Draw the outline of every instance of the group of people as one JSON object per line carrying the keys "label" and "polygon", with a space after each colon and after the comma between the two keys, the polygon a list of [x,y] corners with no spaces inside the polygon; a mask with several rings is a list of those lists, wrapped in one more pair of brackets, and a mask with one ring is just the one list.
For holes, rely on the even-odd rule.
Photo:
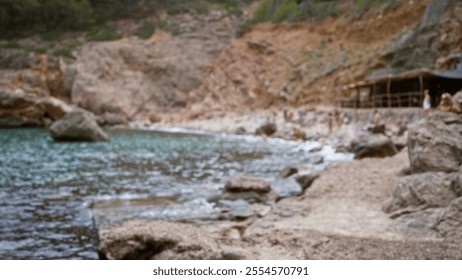
{"label": "group of people", "polygon": [[343,125],[344,124],[348,124],[349,122],[349,120],[348,115],[347,115],[343,112],[340,113],[336,110],[333,111],[335,112],[329,112],[327,116],[328,126],[329,130],[329,134],[331,134],[334,127],[339,127]]}
{"label": "group of people", "polygon": [[[458,113],[462,113],[462,90],[453,97],[448,93],[443,93],[441,100],[438,105],[437,108],[438,110]],[[431,108],[431,97],[428,90],[425,90],[424,95],[423,104],[424,116],[428,116],[429,113]]]}

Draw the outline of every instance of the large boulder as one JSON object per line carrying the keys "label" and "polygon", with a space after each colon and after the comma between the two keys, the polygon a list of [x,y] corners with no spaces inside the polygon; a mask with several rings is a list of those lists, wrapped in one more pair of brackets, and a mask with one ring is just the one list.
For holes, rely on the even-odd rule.
{"label": "large boulder", "polygon": [[100,229],[99,234],[100,245],[98,249],[100,258],[114,260],[135,259],[139,260],[156,259],[172,260],[185,259],[199,259],[206,260],[222,258],[221,250],[218,244],[205,232],[194,226],[178,223],[159,221],[130,221],[114,228]]}
{"label": "large boulder", "polygon": [[368,157],[384,157],[391,156],[395,155],[398,151],[397,149],[389,138],[383,135],[377,134],[366,134],[360,136],[352,141],[351,146],[352,151],[355,155],[355,159],[360,159]]}
{"label": "large boulder", "polygon": [[458,177],[458,173],[449,174],[441,172],[429,172],[402,177],[399,181],[398,185],[396,188],[390,201],[385,204],[383,208],[386,213],[399,212],[404,213],[408,213],[429,208],[437,208],[446,207],[455,199],[460,195]]}
{"label": "large boulder", "polygon": [[447,238],[453,238],[462,239],[462,196],[452,202],[449,206],[439,218],[434,227],[440,234]]}
{"label": "large boulder", "polygon": [[108,141],[110,140],[106,133],[99,127],[97,123],[93,114],[87,111],[79,109],[77,109],[68,113],[62,118],[54,123],[52,125],[49,130],[51,135],[55,141]]}
{"label": "large boulder", "polygon": [[462,164],[462,117],[456,114],[447,112],[437,112],[425,120],[420,121],[409,127],[408,145],[408,149],[412,172],[417,173],[430,171],[456,172]]}

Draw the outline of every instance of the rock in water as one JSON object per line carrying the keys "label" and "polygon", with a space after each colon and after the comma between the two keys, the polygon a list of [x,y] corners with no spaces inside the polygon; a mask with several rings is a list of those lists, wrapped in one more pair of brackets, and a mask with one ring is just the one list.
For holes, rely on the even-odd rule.
{"label": "rock in water", "polygon": [[270,136],[274,134],[277,130],[277,128],[276,124],[272,123],[266,123],[258,128],[255,133],[257,135],[263,135]]}
{"label": "rock in water", "polygon": [[229,192],[250,192],[263,193],[267,193],[271,191],[270,184],[261,178],[248,176],[237,175],[231,178],[225,185],[225,190]]}
{"label": "rock in water", "polygon": [[84,110],[78,109],[79,110],[74,110],[67,114],[61,119],[57,121],[51,126],[49,130],[51,135],[55,141],[87,141],[91,142],[96,141],[111,141],[107,135],[98,125],[93,114],[89,112]]}
{"label": "rock in water", "polygon": [[100,258],[113,260],[134,259],[140,260],[153,259],[177,260],[180,259],[200,259],[205,260],[218,259],[222,258],[221,250],[218,244],[205,232],[194,226],[178,223],[159,221],[130,221],[114,228],[104,229],[100,229],[99,234],[100,243],[98,248]]}
{"label": "rock in water", "polygon": [[360,159],[368,157],[382,157],[393,156],[398,152],[396,148],[388,137],[379,134],[375,134],[371,135],[367,134],[368,135],[362,135],[358,138],[352,141],[351,145],[352,151],[355,155],[355,159]]}
{"label": "rock in water", "polygon": [[409,128],[408,145],[409,157],[413,173],[418,173],[431,171],[436,172],[440,171],[445,172],[456,172],[462,164],[462,117],[456,114],[447,112],[437,112],[425,120],[420,121],[416,123]]}

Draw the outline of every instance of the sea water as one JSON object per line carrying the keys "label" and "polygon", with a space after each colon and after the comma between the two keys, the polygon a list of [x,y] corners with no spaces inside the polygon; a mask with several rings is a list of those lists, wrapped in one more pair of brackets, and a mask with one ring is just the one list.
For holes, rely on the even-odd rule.
{"label": "sea water", "polygon": [[[168,131],[114,130],[109,131],[112,142],[90,143],[55,143],[46,131],[39,129],[0,129],[0,259],[96,259],[97,240],[90,207],[96,203],[110,202],[141,201],[145,204],[162,198],[177,199],[181,206],[170,205],[161,211],[151,211],[150,219],[191,218],[187,215],[205,216],[213,212],[214,205],[203,199],[211,189],[222,187],[228,178],[237,174],[258,176],[270,181],[275,179],[284,167],[308,164],[315,153],[309,152],[320,143],[312,142],[296,142],[249,136],[238,136],[177,130]],[[314,151],[324,157],[324,162],[313,167],[320,169],[332,163],[351,159],[351,155],[337,154],[329,146]]]}

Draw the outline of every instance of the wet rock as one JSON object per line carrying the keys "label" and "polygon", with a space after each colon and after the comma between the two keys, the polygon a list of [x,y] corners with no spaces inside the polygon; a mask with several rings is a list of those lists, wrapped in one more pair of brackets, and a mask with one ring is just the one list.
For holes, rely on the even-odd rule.
{"label": "wet rock", "polygon": [[70,113],[74,108],[63,101],[59,99],[52,97],[41,99],[38,103],[45,111],[48,116],[53,120],[58,120],[68,113]]}
{"label": "wet rock", "polygon": [[237,200],[222,200],[218,201],[217,206],[221,209],[222,213],[222,217],[221,218],[229,220],[233,220],[236,219],[238,220],[250,218],[254,216],[255,216],[255,212],[251,209],[251,205],[245,200],[241,199]]}
{"label": "wet rock", "polygon": [[102,259],[118,260],[135,259],[141,260],[154,259],[176,260],[181,259],[201,259],[205,260],[218,259],[222,258],[221,250],[218,244],[205,232],[193,226],[184,224],[159,221],[130,221],[114,228],[102,229],[99,232],[99,254]]}
{"label": "wet rock", "polygon": [[398,151],[389,138],[383,135],[371,134],[365,134],[367,135],[362,135],[351,142],[352,151],[355,155],[355,159],[360,159],[368,157],[386,157],[395,155]]}
{"label": "wet rock", "polygon": [[456,114],[447,112],[436,112],[427,119],[418,122],[410,126],[408,141],[409,157],[413,173],[418,173],[430,171],[456,172],[462,164],[462,143],[461,139],[462,131],[462,117]]}
{"label": "wet rock", "polygon": [[453,238],[462,239],[462,197],[459,197],[451,202],[449,206],[443,213],[439,218],[434,227],[440,234],[447,238]]}
{"label": "wet rock", "polygon": [[237,175],[228,180],[225,185],[225,190],[232,193],[239,192],[250,192],[263,193],[267,193],[271,191],[270,184],[266,181],[260,178],[256,177]]}
{"label": "wet rock", "polygon": [[336,153],[351,153],[351,148],[346,145],[340,145],[336,147]]}
{"label": "wet rock", "polygon": [[320,164],[324,162],[324,157],[321,155],[312,155],[314,156],[310,157],[309,162],[312,164]]}
{"label": "wet rock", "polygon": [[298,169],[294,167],[288,167],[284,168],[281,172],[280,171],[279,178],[287,178],[297,173],[298,173]]}
{"label": "wet rock", "polygon": [[51,135],[55,141],[111,141],[107,135],[98,125],[95,119],[93,114],[84,110],[78,109],[67,114],[61,119],[57,121],[51,126],[49,130]]}
{"label": "wet rock", "polygon": [[302,193],[304,193],[312,184],[320,175],[320,173],[315,172],[313,173],[309,173],[300,175],[295,178],[295,179],[302,189]]}
{"label": "wet rock", "polygon": [[247,133],[246,129],[243,127],[239,127],[235,130],[235,134],[239,135],[243,135]]}
{"label": "wet rock", "polygon": [[271,187],[275,192],[280,200],[281,197],[282,198],[301,195],[302,189],[299,183],[293,178],[283,178],[285,179],[280,179],[275,181],[271,183]]}
{"label": "wet rock", "polygon": [[428,173],[417,174],[404,177],[401,178],[396,188],[390,201],[385,204],[383,208],[386,213],[390,213],[398,211],[411,212],[422,210],[428,208],[439,208],[448,206],[453,200],[457,198],[456,187],[457,189],[457,174],[448,174],[441,172],[436,173],[432,172],[426,172]]}
{"label": "wet rock", "polygon": [[368,131],[373,134],[385,134],[386,128],[387,127],[383,124],[376,124],[378,125],[371,126],[367,128]]}
{"label": "wet rock", "polygon": [[266,123],[258,128],[255,133],[257,135],[263,135],[270,136],[274,134],[277,130],[277,128],[276,124],[272,123]]}

